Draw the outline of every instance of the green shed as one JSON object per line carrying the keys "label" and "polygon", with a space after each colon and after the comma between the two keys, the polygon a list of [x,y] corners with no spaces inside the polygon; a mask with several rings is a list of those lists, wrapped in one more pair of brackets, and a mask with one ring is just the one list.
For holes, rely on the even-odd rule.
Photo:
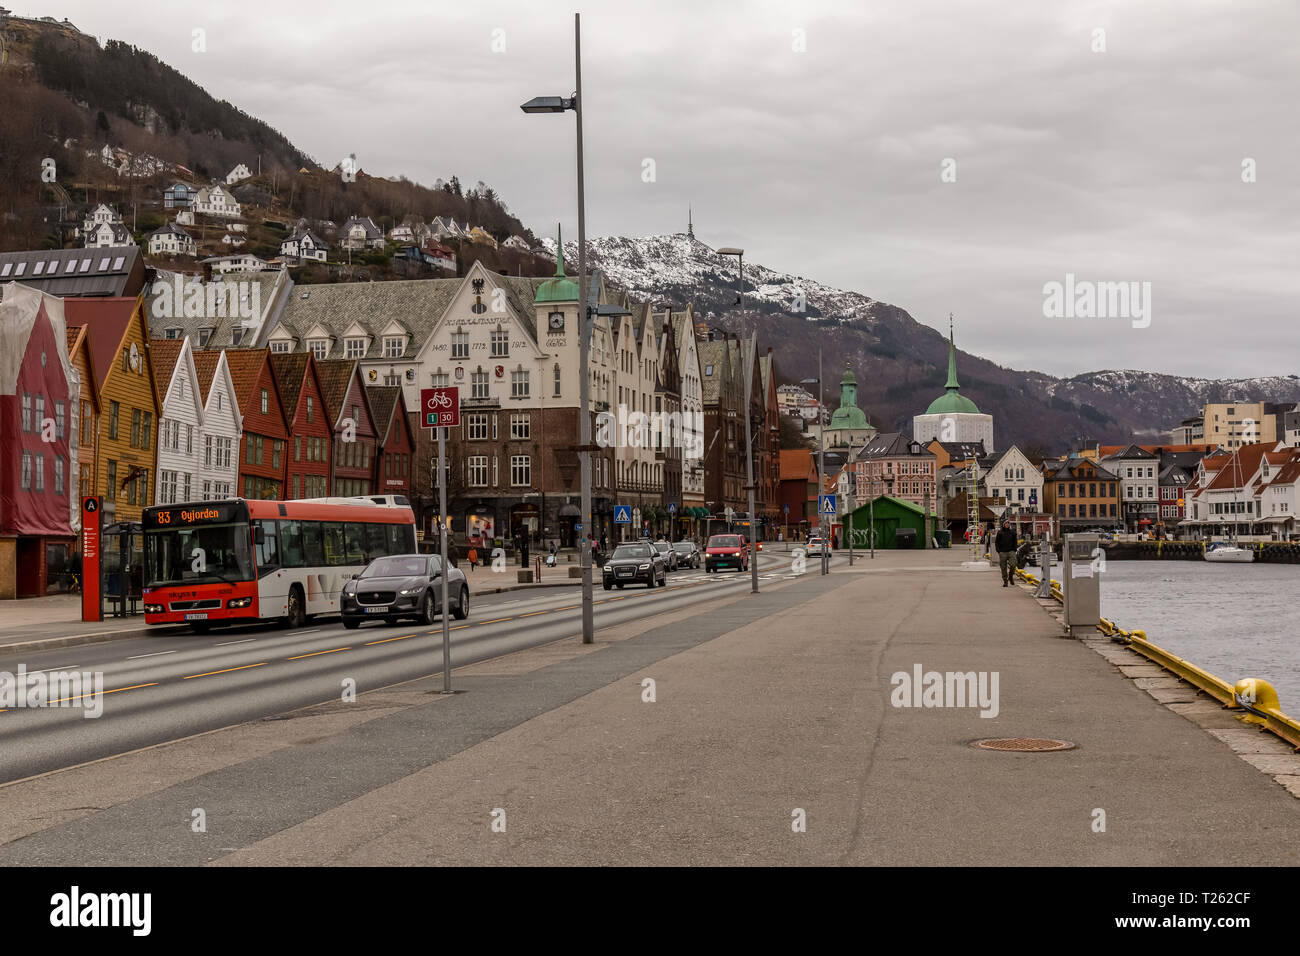
{"label": "green shed", "polygon": [[924,509],[909,501],[894,497],[881,495],[872,502],[860,505],[854,512],[845,516],[847,526],[852,528],[854,549],[866,549],[871,547],[871,525],[874,516],[875,536],[875,549],[914,548],[933,548],[932,540],[941,524],[939,516],[932,511],[929,515],[928,528]]}

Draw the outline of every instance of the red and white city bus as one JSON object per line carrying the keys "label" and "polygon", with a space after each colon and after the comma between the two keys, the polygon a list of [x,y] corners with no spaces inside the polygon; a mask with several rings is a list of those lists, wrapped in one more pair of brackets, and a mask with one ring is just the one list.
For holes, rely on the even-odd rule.
{"label": "red and white city bus", "polygon": [[147,624],[188,624],[199,634],[219,624],[284,618],[290,627],[302,627],[309,615],[339,612],[339,594],[345,582],[377,556],[417,552],[413,511],[401,495],[285,501],[233,499],[147,507],[142,516],[144,542],[143,603]]}

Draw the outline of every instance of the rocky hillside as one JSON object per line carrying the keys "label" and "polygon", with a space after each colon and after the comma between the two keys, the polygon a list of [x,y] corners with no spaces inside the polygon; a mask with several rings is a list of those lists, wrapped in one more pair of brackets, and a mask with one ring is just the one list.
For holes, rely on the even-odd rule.
{"label": "rocky hillside", "polygon": [[[637,294],[676,303],[691,302],[706,321],[735,331],[756,327],[761,348],[772,347],[778,355],[778,372],[784,382],[816,376],[820,347],[827,382],[836,382],[847,360],[859,381],[860,402],[878,428],[910,431],[911,419],[941,393],[946,376],[947,338],[894,305],[745,261],[745,319],[739,315],[737,261],[684,234],[635,238],[598,238],[590,241],[591,258],[615,283]],[[1300,378],[1295,376],[1223,380],[1194,379],[1139,371],[1098,371],[1064,379],[1038,372],[1010,369],[959,349],[958,368],[963,393],[994,418],[998,446],[1016,443],[1056,453],[1077,435],[1111,443],[1135,438],[1166,441],[1168,430],[1207,402],[1234,398],[1300,402]],[[576,263],[576,244],[566,244],[566,260]],[[827,401],[839,401],[829,387]],[[816,335],[810,335],[809,323],[816,323]]]}

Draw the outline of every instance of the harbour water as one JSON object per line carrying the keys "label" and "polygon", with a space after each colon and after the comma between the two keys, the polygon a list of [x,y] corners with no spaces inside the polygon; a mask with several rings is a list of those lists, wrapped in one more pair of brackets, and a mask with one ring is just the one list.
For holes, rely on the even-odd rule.
{"label": "harbour water", "polygon": [[1295,599],[1300,577],[1300,566],[1285,564],[1215,564],[1191,561],[1109,561],[1101,580],[1101,614],[1126,630],[1141,629],[1155,643],[1232,684],[1245,676],[1266,679],[1276,687],[1284,713],[1300,718],[1300,620]]}

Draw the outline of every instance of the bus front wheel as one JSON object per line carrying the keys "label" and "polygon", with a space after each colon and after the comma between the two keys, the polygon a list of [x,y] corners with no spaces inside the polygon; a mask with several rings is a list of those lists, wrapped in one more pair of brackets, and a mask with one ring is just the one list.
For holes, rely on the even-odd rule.
{"label": "bus front wheel", "polygon": [[297,585],[292,585],[288,596],[286,621],[289,628],[301,628],[306,621],[305,604],[301,588]]}

